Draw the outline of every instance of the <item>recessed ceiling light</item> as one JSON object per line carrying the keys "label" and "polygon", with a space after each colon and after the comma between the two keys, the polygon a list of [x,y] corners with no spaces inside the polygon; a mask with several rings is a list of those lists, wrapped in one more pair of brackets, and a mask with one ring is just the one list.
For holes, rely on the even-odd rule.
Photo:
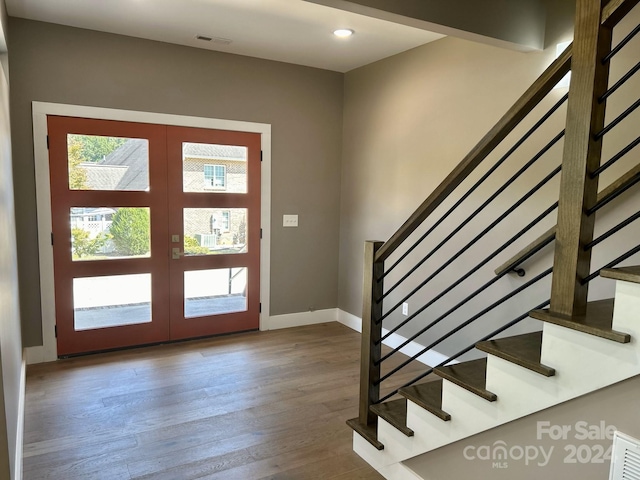
{"label": "recessed ceiling light", "polygon": [[342,38],[346,38],[352,36],[354,33],[354,31],[350,29],[338,29],[333,32],[335,36]]}

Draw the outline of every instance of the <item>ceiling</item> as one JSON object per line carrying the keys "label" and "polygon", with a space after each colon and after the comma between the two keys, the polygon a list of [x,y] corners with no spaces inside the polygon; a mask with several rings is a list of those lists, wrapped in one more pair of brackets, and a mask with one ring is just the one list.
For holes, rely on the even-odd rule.
{"label": "ceiling", "polygon": [[[425,30],[302,0],[17,0],[6,0],[7,10],[11,16],[130,36],[326,69],[341,72],[345,72],[438,39],[444,36]],[[355,34],[347,39],[339,39],[331,33],[338,28],[354,29]],[[198,34],[213,38],[210,42],[195,39]]]}

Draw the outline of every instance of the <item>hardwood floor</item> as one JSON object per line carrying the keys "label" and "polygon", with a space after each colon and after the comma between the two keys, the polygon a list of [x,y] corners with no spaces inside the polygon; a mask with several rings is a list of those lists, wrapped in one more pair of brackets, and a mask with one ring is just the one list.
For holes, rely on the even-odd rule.
{"label": "hardwood floor", "polygon": [[69,359],[47,364],[30,366],[27,373],[24,466],[24,480],[50,479],[73,480],[121,479],[186,480],[190,479],[295,480],[315,479],[364,480],[383,478],[352,451],[352,433],[344,421],[357,415],[357,401],[360,335],[337,322],[283,330],[250,333]]}

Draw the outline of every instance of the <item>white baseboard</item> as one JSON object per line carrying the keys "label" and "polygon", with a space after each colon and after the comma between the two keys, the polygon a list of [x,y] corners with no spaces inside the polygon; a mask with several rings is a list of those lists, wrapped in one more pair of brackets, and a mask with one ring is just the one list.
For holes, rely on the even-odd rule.
{"label": "white baseboard", "polygon": [[[337,321],[356,331],[361,332],[362,322],[360,318],[340,309],[328,309],[270,316],[266,322],[264,330],[272,330],[324,323]],[[27,364],[40,363],[55,360],[55,356],[49,359],[43,346],[25,348],[25,356]],[[430,366],[436,365],[444,361],[447,357],[434,350],[430,350],[417,358],[420,362]],[[413,356],[420,352],[425,346],[412,341],[401,349],[402,353],[408,356]],[[399,334],[393,333],[383,343],[391,348],[395,348],[404,343],[407,339]],[[388,329],[383,329],[383,335],[388,334]],[[450,363],[459,363],[455,361]]]}
{"label": "white baseboard", "polygon": [[[324,323],[337,321],[338,309],[333,309],[302,312],[265,317],[261,319],[260,331],[272,330]],[[25,353],[26,361],[28,365],[58,360],[54,352],[49,352],[42,346],[30,347],[25,349]]]}
{"label": "white baseboard", "polygon": [[338,309],[327,309],[323,310],[311,311],[280,315],[270,316],[268,323],[268,329],[271,330],[309,325],[317,324],[337,321],[338,315]]}
{"label": "white baseboard", "polygon": [[27,360],[25,351],[23,348],[23,352],[20,377],[18,412],[18,422],[16,436],[16,442],[14,458],[14,480],[21,480],[23,477],[23,454],[24,432],[25,411],[26,391],[26,370]]}
{"label": "white baseboard", "polygon": [[[354,330],[360,332],[362,331],[362,320],[358,317],[342,310],[338,309],[337,321]],[[435,366],[445,361],[448,357],[434,350],[429,350],[415,359],[428,366]],[[413,341],[399,350],[404,354],[410,357],[416,355],[425,348],[422,345]],[[398,334],[394,333],[383,341],[384,344],[392,348],[396,348],[408,339]],[[389,330],[382,328],[383,336],[387,334]],[[451,364],[460,363],[454,360]]]}

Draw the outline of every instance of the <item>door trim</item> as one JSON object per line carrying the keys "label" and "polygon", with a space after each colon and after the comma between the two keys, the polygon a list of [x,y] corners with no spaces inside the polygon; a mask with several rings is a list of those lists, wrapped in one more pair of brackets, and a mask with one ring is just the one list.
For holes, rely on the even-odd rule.
{"label": "door trim", "polygon": [[55,335],[55,311],[53,261],[53,253],[50,234],[52,226],[49,175],[49,159],[47,145],[47,115],[70,116],[97,119],[159,124],[212,129],[241,131],[261,134],[261,148],[263,153],[261,179],[261,224],[262,232],[260,268],[260,300],[262,309],[260,316],[260,330],[269,330],[270,276],[271,175],[271,124],[266,124],[229,120],[105,108],[42,102],[33,101],[32,107],[36,193],[38,225],[38,234],[43,346],[26,348],[27,360],[28,364],[57,360],[57,347]]}

